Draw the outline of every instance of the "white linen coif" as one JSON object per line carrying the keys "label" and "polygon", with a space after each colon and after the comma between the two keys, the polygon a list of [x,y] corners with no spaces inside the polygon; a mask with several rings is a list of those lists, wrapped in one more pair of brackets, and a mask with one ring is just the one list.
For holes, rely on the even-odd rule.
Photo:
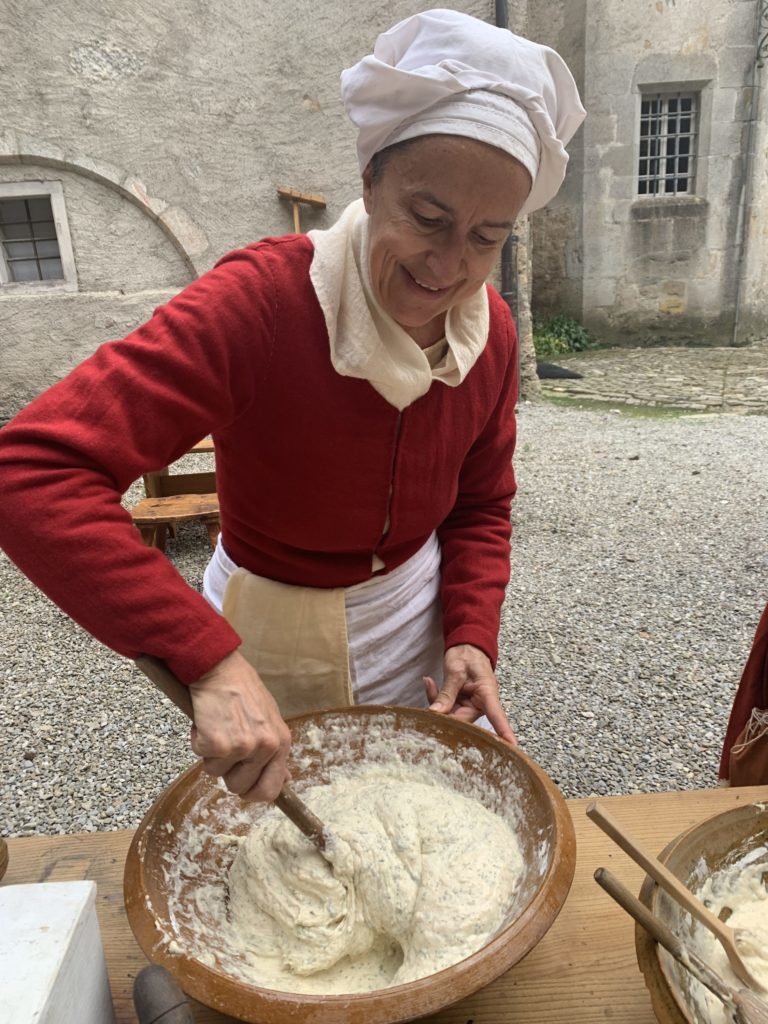
{"label": "white linen coif", "polygon": [[[409,17],[378,37],[372,53],[341,74],[341,92],[346,111],[358,129],[357,151],[361,173],[375,153],[396,141],[435,133],[460,135],[486,142],[511,153],[532,171],[533,187],[519,215],[527,214],[545,205],[554,197],[563,181],[568,158],[565,148],[586,116],[573,78],[565,62],[555,51],[460,12],[436,9]],[[488,92],[513,103],[505,119],[503,103],[486,103]],[[532,142],[531,127],[537,138]]]}

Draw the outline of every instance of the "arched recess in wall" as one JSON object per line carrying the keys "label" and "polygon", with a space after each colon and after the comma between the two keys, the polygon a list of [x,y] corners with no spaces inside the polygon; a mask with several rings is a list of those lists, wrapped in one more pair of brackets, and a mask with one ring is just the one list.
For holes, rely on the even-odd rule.
{"label": "arched recess in wall", "polygon": [[90,178],[114,190],[138,208],[158,225],[176,249],[193,276],[198,276],[209,268],[206,259],[210,245],[206,233],[181,206],[170,204],[157,197],[150,196],[144,184],[138,177],[119,167],[93,159],[85,154],[69,151],[36,138],[12,133],[0,133],[0,165],[33,164],[62,169]]}

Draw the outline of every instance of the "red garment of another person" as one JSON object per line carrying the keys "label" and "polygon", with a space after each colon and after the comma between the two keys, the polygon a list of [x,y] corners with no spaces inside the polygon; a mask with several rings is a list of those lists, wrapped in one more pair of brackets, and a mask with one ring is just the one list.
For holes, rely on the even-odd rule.
{"label": "red garment of another person", "polygon": [[[759,622],[750,654],[745,666],[732,708],[724,742],[719,771],[720,778],[728,779],[730,775],[730,761],[732,748],[747,724],[754,708],[768,709],[768,605],[766,605]],[[768,743],[768,739],[764,738],[763,742]]]}

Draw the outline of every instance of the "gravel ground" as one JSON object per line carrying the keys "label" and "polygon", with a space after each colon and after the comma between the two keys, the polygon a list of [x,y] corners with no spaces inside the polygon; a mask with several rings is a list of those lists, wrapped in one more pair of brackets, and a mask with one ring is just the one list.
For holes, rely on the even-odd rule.
{"label": "gravel ground", "polygon": [[[504,610],[499,671],[504,701],[524,749],[541,763],[568,797],[714,786],[721,741],[731,702],[759,614],[768,596],[768,417],[712,416],[648,419],[543,405],[522,407],[517,464],[520,493],[514,504],[513,576]],[[187,747],[188,726],[182,715],[141,679],[130,663],[106,650],[67,619],[0,554],[0,731],[0,832],[7,836],[116,829],[135,826],[154,798],[193,758]],[[203,528],[190,523],[169,546],[168,553],[189,583],[199,587],[208,551]],[[126,500],[140,496],[137,484]]]}

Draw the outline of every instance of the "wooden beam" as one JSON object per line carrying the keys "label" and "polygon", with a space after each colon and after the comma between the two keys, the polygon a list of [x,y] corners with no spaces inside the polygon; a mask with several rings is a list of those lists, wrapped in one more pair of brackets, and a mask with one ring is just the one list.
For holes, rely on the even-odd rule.
{"label": "wooden beam", "polygon": [[319,194],[313,194],[301,192],[297,190],[283,187],[279,187],[277,191],[280,198],[286,199],[300,203],[320,208],[326,208],[326,198]]}

